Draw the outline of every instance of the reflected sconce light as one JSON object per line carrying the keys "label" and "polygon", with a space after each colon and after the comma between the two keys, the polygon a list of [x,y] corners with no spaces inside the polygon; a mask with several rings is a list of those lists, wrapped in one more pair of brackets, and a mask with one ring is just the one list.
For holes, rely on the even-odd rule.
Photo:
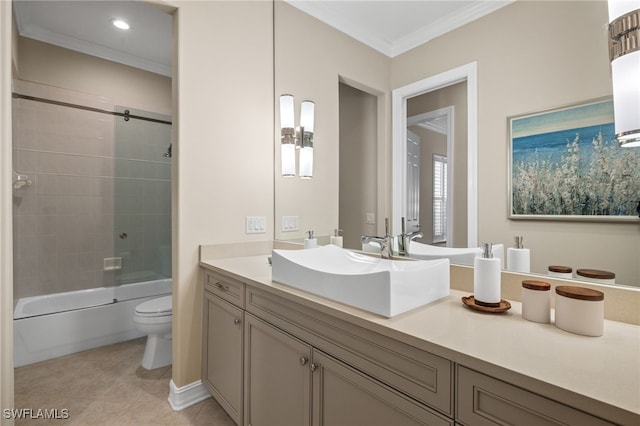
{"label": "reflected sconce light", "polygon": [[608,0],[609,18],[609,52],[612,73],[615,128],[616,138],[622,147],[640,147],[640,0]]}
{"label": "reflected sconce light", "polygon": [[281,148],[281,156],[282,176],[289,177],[296,176],[296,151],[299,151],[299,173],[301,178],[306,179],[312,178],[313,174],[313,143],[314,121],[314,102],[306,100],[301,103],[300,118],[300,126],[296,128],[294,114],[294,99],[292,95],[285,94],[280,97]]}

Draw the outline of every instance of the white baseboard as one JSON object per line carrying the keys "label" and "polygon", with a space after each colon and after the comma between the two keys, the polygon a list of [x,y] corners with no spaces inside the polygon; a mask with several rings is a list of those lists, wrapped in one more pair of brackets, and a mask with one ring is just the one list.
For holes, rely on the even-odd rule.
{"label": "white baseboard", "polygon": [[170,393],[168,399],[168,401],[174,411],[179,411],[206,399],[212,396],[200,380],[178,388],[172,380],[170,382]]}

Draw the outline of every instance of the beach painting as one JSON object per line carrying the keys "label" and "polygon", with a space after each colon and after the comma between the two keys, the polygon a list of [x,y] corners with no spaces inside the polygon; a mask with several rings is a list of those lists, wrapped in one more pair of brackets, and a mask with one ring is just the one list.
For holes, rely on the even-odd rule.
{"label": "beach painting", "polygon": [[613,102],[608,98],[560,108],[508,118],[509,142],[509,175],[510,219],[585,220],[638,220],[640,205],[640,148],[622,148],[614,137]]}

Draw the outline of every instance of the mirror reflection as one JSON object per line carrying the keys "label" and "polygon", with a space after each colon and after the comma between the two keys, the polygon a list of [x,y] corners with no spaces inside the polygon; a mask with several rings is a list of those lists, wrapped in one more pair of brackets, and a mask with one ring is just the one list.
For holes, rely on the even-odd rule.
{"label": "mirror reflection", "polygon": [[[306,228],[313,228],[321,243],[338,228],[356,235],[384,235],[384,217],[392,218],[392,235],[400,234],[400,216],[406,216],[408,229],[421,225],[424,236],[417,242],[447,248],[476,247],[485,241],[503,245],[505,258],[516,236],[522,236],[524,247],[530,250],[530,270],[547,276],[549,266],[570,266],[575,274],[578,269],[614,271],[616,284],[640,286],[640,223],[591,223],[564,221],[515,221],[507,219],[507,117],[612,95],[606,36],[607,13],[606,2],[515,2],[403,53],[394,55],[384,54],[350,37],[287,3],[275,1],[275,39],[276,95],[292,92],[301,99],[308,97],[316,102],[314,185],[320,186],[315,176],[330,175],[331,186],[316,190],[301,180],[283,182],[276,175],[276,239],[301,239]],[[425,109],[414,107],[422,93],[407,97],[404,127],[420,137],[421,150],[432,154],[419,160],[421,172],[402,177],[420,184],[398,188],[393,179],[397,166],[392,136],[397,124],[388,105],[393,91],[472,62],[478,63],[477,152],[460,155],[463,149],[457,145],[465,131],[453,128],[452,151],[428,147],[421,139],[442,143],[443,134],[432,129],[445,121],[440,114],[452,103],[434,104]],[[374,175],[360,170],[361,164],[343,162],[342,145],[349,137],[345,136],[344,106],[339,101],[340,83],[346,82],[371,96],[378,109],[367,114],[374,119],[375,134],[367,136],[377,155],[360,163],[376,165]],[[341,214],[348,200],[357,203],[358,189],[345,189],[343,182],[345,168],[374,186],[377,200],[355,215],[355,224],[344,225]],[[281,232],[280,221],[285,212],[299,211],[301,224],[300,234]],[[477,184],[477,207],[464,206],[466,188],[458,184]],[[298,61],[296,68],[289,65],[290,52],[310,52],[309,61]],[[468,174],[468,166],[456,162],[462,158],[477,160],[476,178]],[[441,184],[439,196],[435,196],[433,176],[436,168],[440,169]],[[469,236],[470,212],[476,214],[475,242]],[[530,22],[544,22],[545,34],[537,34]],[[431,112],[436,117],[423,123],[420,116]],[[304,32],[306,47],[301,49],[298,35]],[[460,108],[454,108],[454,127],[458,122]],[[496,33],[495,28],[512,35],[505,38]],[[573,16],[583,16],[580,23],[573,23]],[[431,127],[428,136],[422,135],[424,127]],[[409,164],[409,158],[403,157],[402,164]],[[577,66],[583,71],[578,75],[574,72]],[[399,208],[394,200],[403,199]],[[569,52],[579,52],[578,59]]]}
{"label": "mirror reflection", "polygon": [[405,218],[408,232],[413,231],[420,227],[424,237],[415,240],[416,242],[447,247],[468,247],[467,234],[467,104],[466,100],[467,94],[466,82],[460,82],[450,86],[407,99],[406,127],[407,131],[407,179],[406,183],[407,203]]}

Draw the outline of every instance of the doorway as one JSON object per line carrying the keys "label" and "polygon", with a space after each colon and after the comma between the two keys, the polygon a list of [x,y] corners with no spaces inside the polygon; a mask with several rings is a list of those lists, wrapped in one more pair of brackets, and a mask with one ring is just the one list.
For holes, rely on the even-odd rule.
{"label": "doorway", "polygon": [[392,157],[393,161],[392,178],[392,186],[393,232],[397,234],[401,227],[401,218],[406,216],[407,197],[406,166],[406,152],[407,116],[416,114],[408,114],[408,103],[411,98],[439,90],[461,82],[466,82],[466,113],[467,133],[466,154],[466,188],[463,192],[466,196],[466,239],[459,246],[470,247],[476,247],[478,239],[477,184],[477,108],[478,101],[477,63],[473,62],[428,78],[407,85],[393,90],[392,95]]}

